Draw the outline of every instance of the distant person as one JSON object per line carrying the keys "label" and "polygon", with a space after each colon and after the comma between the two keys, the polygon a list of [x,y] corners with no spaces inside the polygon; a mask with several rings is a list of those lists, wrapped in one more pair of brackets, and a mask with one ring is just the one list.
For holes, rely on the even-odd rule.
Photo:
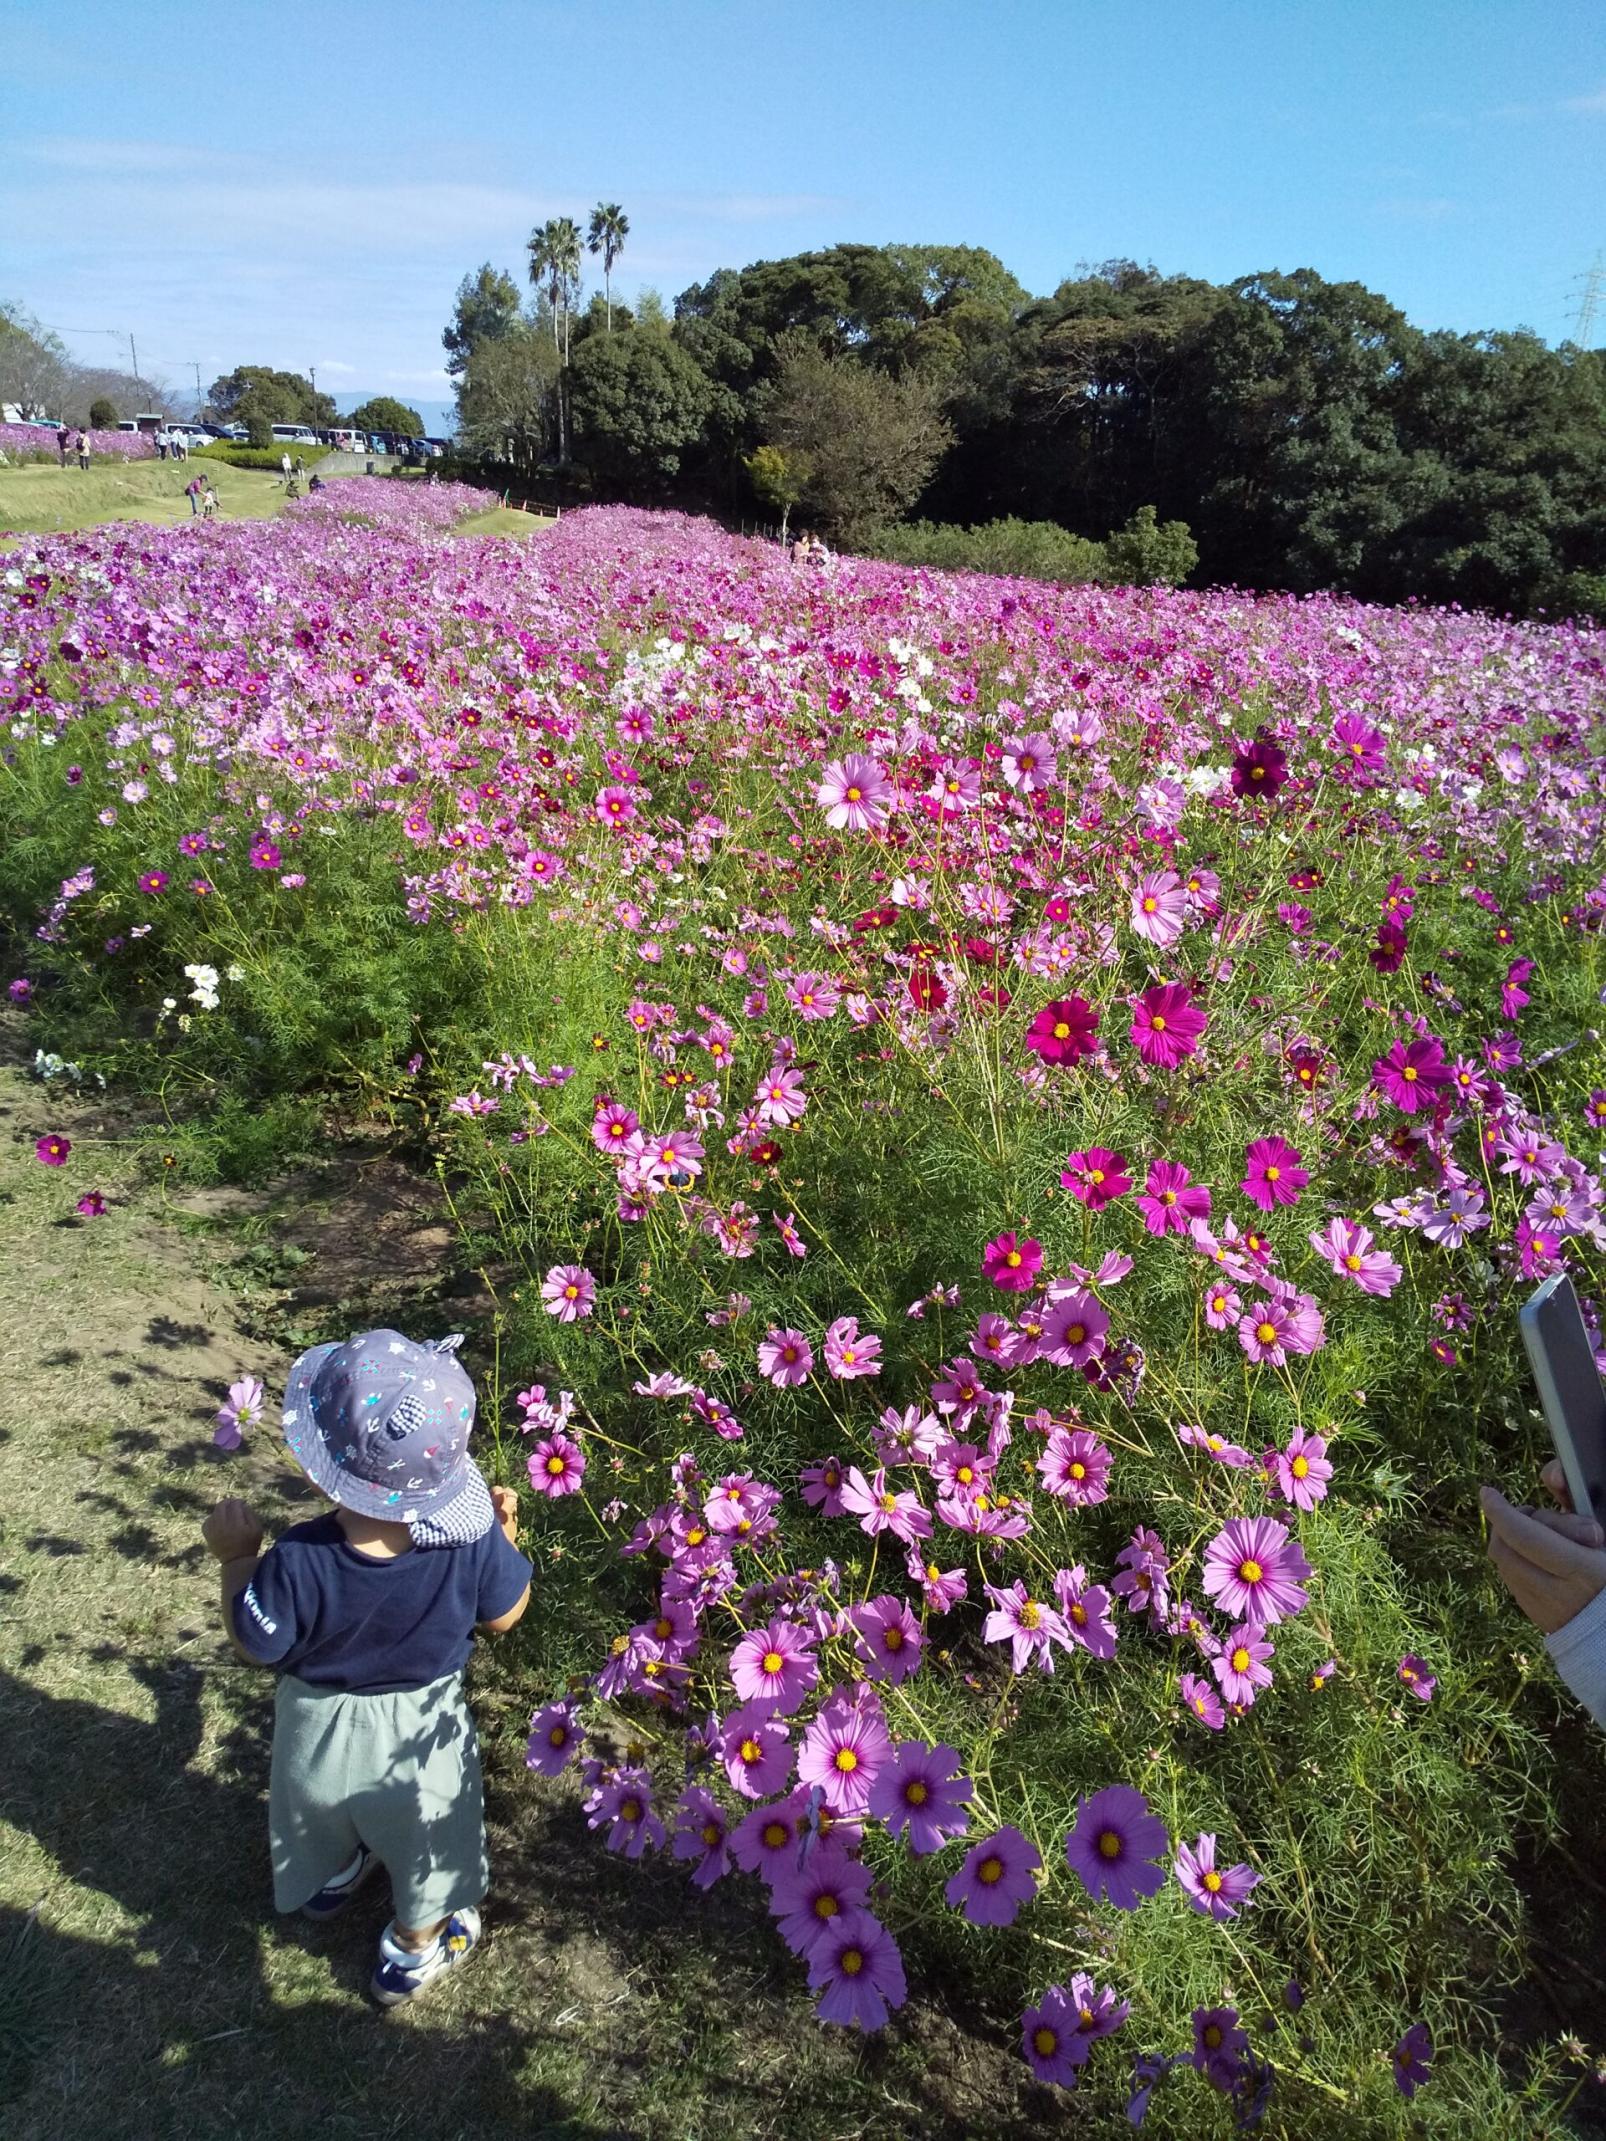
{"label": "distant person", "polygon": [[288,490],[292,476],[292,459],[287,449],[281,454],[281,468],[284,487]]}
{"label": "distant person", "polygon": [[175,429],[170,435],[171,445],[174,458],[187,461],[189,457],[189,442],[187,434]]}
{"label": "distant person", "polygon": [[76,448],[80,471],[88,471],[90,458],[90,443],[86,432],[81,429],[77,432]]}
{"label": "distant person", "polygon": [[192,517],[197,517],[201,509],[201,497],[204,486],[200,476],[191,479],[185,488],[185,493],[189,499]]}
{"label": "distant person", "polygon": [[60,460],[60,468],[65,469],[68,463],[68,458],[71,441],[71,433],[69,428],[64,425],[57,430],[58,449]]}
{"label": "distant person", "polygon": [[171,441],[170,433],[163,427],[154,434],[157,453],[159,460],[165,461],[168,457]]}
{"label": "distant person", "polygon": [[212,518],[219,511],[219,500],[209,477],[205,482],[202,496],[203,518]]}
{"label": "distant person", "polygon": [[265,1554],[262,1524],[243,1500],[221,1500],[204,1522],[203,1539],[221,1565],[223,1627],[237,1656],[278,1673],[268,1809],[276,1908],[321,1920],[336,1916],[380,1863],[388,1873],[394,1916],[381,1935],[369,1992],[382,2007],[412,2001],[463,1961],[478,1943],[489,1875],[480,1755],[461,1680],[477,1634],[502,1634],[519,1620],[528,1604],[532,1566],[516,1546],[518,1497],[510,1487],[489,1488],[467,1450],[477,1399],[450,1337],[422,1345],[383,1328],[305,1351],[290,1368],[283,1421],[289,1452],[333,1508],[288,1528]]}
{"label": "distant person", "polygon": [[326,488],[322,477],[315,471],[309,483],[309,494],[318,492]]}

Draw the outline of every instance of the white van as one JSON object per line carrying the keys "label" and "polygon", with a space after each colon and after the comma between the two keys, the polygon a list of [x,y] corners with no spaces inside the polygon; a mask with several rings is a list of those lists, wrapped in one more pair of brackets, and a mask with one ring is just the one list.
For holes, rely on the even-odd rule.
{"label": "white van", "polygon": [[300,445],[317,446],[319,442],[315,434],[305,426],[290,424],[276,424],[271,427],[271,434],[274,442],[289,445]]}

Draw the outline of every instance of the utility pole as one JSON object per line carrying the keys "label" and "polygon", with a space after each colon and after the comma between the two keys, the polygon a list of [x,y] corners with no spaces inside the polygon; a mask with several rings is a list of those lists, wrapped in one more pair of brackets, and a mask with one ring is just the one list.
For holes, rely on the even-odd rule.
{"label": "utility pole", "polygon": [[1574,316],[1574,339],[1580,347],[1587,348],[1597,315],[1606,296],[1606,262],[1601,251],[1597,251],[1594,261],[1586,272],[1573,279],[1574,286],[1582,285]]}
{"label": "utility pole", "polygon": [[191,359],[191,367],[194,371],[196,383],[196,414],[198,417],[204,405],[199,363]]}
{"label": "utility pole", "polygon": [[131,361],[131,372],[136,384],[140,384],[137,360],[137,354],[133,332],[129,330],[128,337]]}

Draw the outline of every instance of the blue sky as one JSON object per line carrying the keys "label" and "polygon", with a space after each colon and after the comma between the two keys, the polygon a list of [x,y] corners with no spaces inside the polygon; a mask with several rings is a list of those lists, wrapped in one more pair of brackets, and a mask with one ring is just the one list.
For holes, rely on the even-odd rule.
{"label": "blue sky", "polygon": [[1303,265],[1379,288],[1426,327],[1531,326],[1554,341],[1569,332],[1581,276],[1606,243],[1606,8],[1592,0],[924,0],[592,0],[592,5],[346,0],[196,6],[190,0],[11,0],[0,78],[0,284],[90,360],[118,346],[84,329],[134,330],[143,371],[191,384],[243,360],[318,371],[320,385],[434,398],[446,393],[439,338],[459,276],[486,258],[518,272],[532,223],[613,198],[632,219],[617,286],[676,292],[715,269],[843,240],[973,242],[993,249],[1032,291],[1047,292],[1079,262],[1121,255],[1214,278]]}

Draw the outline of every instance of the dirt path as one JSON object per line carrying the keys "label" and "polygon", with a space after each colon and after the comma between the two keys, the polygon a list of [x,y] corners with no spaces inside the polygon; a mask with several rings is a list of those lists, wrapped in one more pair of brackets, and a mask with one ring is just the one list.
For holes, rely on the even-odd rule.
{"label": "dirt path", "polygon": [[[497,1879],[484,1954],[417,2012],[378,2019],[363,1997],[383,1901],[323,1929],[272,1915],[264,1814],[270,1681],[231,1662],[217,1628],[214,1568],[198,1544],[198,1521],[220,1492],[246,1493],[274,1532],[306,1506],[270,1435],[232,1458],[211,1447],[212,1416],[231,1379],[255,1371],[274,1389],[285,1363],[238,1278],[289,1252],[306,1317],[341,1320],[358,1278],[341,1251],[364,1239],[404,1287],[441,1262],[444,1236],[427,1196],[372,1165],[297,1184],[279,1208],[230,1194],[184,1199],[213,1223],[192,1239],[127,1145],[98,1144],[96,1111],[47,1092],[15,1064],[0,1069],[0,2041],[0,2095],[9,2141],[271,2138],[315,2128],[324,2136],[551,2136],[680,2141],[1012,2132],[997,2052],[972,2046],[935,2017],[870,2045],[814,2026],[799,1982],[743,1893],[691,1900],[680,1868],[626,1869],[588,1840],[573,1803],[532,1780],[521,1761],[529,1703],[511,1646],[475,1665]],[[66,1170],[39,1165],[34,1139],[65,1127],[74,1143]],[[75,1198],[95,1187],[109,1200],[106,1217],[78,1219]]]}

